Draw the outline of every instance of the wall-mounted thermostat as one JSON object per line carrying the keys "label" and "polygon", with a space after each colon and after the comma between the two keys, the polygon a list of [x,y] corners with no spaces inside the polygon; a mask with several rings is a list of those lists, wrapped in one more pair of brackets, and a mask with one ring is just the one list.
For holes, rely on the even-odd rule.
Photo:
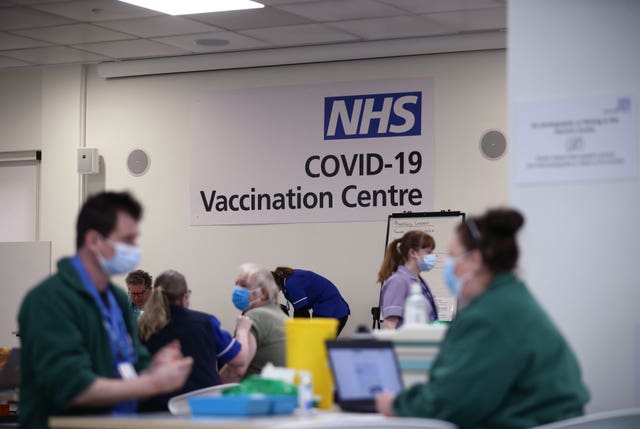
{"label": "wall-mounted thermostat", "polygon": [[77,168],[79,174],[95,174],[99,173],[99,156],[97,148],[78,148],[78,157]]}

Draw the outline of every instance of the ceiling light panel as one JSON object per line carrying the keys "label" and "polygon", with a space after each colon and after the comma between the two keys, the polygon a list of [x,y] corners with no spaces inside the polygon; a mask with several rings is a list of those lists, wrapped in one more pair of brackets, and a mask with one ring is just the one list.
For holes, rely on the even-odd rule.
{"label": "ceiling light panel", "polygon": [[116,0],[78,0],[78,1],[44,4],[37,4],[30,7],[83,22],[93,22],[137,18],[160,15],[159,13],[151,10],[135,6]]}
{"label": "ceiling light panel", "polygon": [[240,10],[261,8],[265,5],[249,0],[210,0],[208,1],[198,0],[121,0],[120,1],[153,10],[172,15],[176,15],[195,14],[236,10]]}

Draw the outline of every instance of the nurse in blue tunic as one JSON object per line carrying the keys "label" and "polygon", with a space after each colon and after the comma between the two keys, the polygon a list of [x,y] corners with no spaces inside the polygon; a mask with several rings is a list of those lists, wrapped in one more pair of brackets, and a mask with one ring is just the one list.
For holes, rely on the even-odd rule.
{"label": "nurse in blue tunic", "polygon": [[341,295],[337,287],[329,280],[322,276],[311,271],[281,266],[272,271],[272,275],[286,299],[294,308],[294,317],[312,317],[335,318],[339,323],[337,332],[338,336],[346,324],[350,311],[348,304]]}

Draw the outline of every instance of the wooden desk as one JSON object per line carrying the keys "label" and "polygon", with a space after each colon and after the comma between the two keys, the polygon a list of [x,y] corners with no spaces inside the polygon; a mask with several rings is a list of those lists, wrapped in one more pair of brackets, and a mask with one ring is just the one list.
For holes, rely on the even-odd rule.
{"label": "wooden desk", "polygon": [[286,416],[234,417],[202,417],[174,416],[169,413],[159,413],[124,416],[92,416],[52,417],[49,421],[51,429],[207,429],[324,429],[337,428],[380,429],[384,428],[401,429],[456,429],[455,425],[440,420],[409,418],[391,418],[376,414],[359,414],[321,411],[309,416],[300,416],[296,415]]}

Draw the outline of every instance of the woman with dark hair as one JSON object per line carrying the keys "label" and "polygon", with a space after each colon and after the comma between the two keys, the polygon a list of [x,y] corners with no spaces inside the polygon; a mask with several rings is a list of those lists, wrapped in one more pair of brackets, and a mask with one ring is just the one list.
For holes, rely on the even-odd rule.
{"label": "woman with dark hair", "polygon": [[221,377],[217,369],[226,365],[234,367],[245,367],[249,364],[248,351],[248,335],[252,324],[250,319],[243,316],[238,317],[235,339],[226,331],[221,328],[220,322],[212,315],[188,309],[191,292],[188,288],[185,277],[177,271],[169,270],[159,275],[155,281],[153,291],[138,322],[140,337],[144,345],[153,353],[172,341],[179,340],[185,356],[193,356],[193,369],[182,389],[149,399],[140,404],[141,411],[154,411],[167,410],[167,402],[173,396],[203,388],[221,384]]}
{"label": "woman with dark hair", "polygon": [[410,287],[413,283],[417,283],[421,286],[422,292],[429,303],[429,307],[426,320],[433,321],[438,319],[437,311],[433,295],[425,280],[420,276],[420,272],[430,271],[435,265],[436,259],[434,252],[435,246],[435,241],[429,234],[418,230],[407,231],[402,237],[389,242],[378,275],[378,280],[382,285],[380,297],[380,309],[383,322],[382,327],[386,329],[396,329],[403,325],[404,319],[404,305],[407,297],[410,293]]}
{"label": "woman with dark hair", "polygon": [[471,218],[458,226],[449,248],[449,258],[444,267],[445,281],[452,292],[459,296],[462,307],[451,324],[431,370],[429,383],[415,385],[399,394],[383,393],[376,397],[377,409],[387,415],[437,418],[455,423],[461,429],[501,428],[522,429],[581,415],[589,396],[582,381],[578,362],[566,341],[514,271],[519,254],[515,235],[524,223],[523,215],[512,209],[489,210],[485,215]]}
{"label": "woman with dark hair", "polygon": [[294,317],[310,317],[312,312],[313,317],[336,318],[338,322],[337,334],[338,336],[346,324],[350,313],[349,307],[337,288],[331,281],[320,275],[311,271],[286,267],[277,267],[272,273],[275,281],[285,297],[294,307]]}

